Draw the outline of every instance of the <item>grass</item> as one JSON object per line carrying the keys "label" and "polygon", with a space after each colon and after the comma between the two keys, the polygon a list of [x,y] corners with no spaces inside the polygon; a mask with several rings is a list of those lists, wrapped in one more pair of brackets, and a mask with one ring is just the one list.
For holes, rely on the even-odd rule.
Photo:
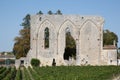
{"label": "grass", "polygon": [[41,80],[109,80],[116,76],[117,75],[119,75],[120,73],[120,67],[116,66],[61,66],[57,67],[38,67],[33,69],[38,73],[41,78]]}
{"label": "grass", "polygon": [[[119,75],[120,75],[120,66],[61,66],[51,67],[45,66],[47,67],[33,67],[33,70],[31,67],[25,68],[26,67],[20,68],[16,71],[15,66],[14,68],[10,68],[0,67],[0,78],[6,80],[12,80],[10,79],[17,80],[111,80],[115,77]],[[6,72],[7,71],[9,72]]]}

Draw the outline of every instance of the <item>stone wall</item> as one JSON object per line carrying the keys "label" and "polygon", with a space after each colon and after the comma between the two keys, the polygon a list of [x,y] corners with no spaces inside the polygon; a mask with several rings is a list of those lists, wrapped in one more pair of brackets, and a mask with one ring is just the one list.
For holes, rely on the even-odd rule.
{"label": "stone wall", "polygon": [[[28,61],[30,61],[27,63],[30,63],[31,58],[36,58],[40,59],[41,63],[41,66],[45,66],[47,65],[51,66],[53,59],[55,59],[56,63],[56,65],[68,65],[64,59],[63,60],[63,55],[65,51],[65,32],[66,28],[69,28],[72,36],[74,39],[76,43],[76,58],[75,65],[83,65],[87,64],[94,65],[100,65],[101,63],[102,45],[103,40],[102,37],[103,26],[104,20],[102,17],[98,16],[89,16],[71,15],[34,15],[32,16],[31,17],[31,48],[27,56]],[[46,49],[44,43],[44,38],[45,40],[44,34],[45,28],[49,28],[49,48]]]}
{"label": "stone wall", "polygon": [[100,64],[105,65],[117,65],[117,49],[104,49],[102,54],[101,57],[101,61],[102,63]]}

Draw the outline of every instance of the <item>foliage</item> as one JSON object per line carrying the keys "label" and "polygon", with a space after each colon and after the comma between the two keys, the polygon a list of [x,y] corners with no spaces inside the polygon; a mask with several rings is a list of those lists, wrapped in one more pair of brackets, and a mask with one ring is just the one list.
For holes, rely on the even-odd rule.
{"label": "foliage", "polygon": [[11,68],[7,68],[4,72],[3,71],[1,75],[0,73],[0,80],[3,80],[1,79],[5,78],[6,75],[10,72]]}
{"label": "foliage", "polygon": [[1,52],[0,54],[3,55],[4,55],[5,52]]}
{"label": "foliage", "polygon": [[48,10],[48,14],[51,15],[54,13],[50,10],[49,12]]}
{"label": "foliage", "polygon": [[[13,68],[14,67],[6,68],[6,70],[4,72],[0,73],[0,80],[111,80],[117,76],[120,75],[120,67],[118,66],[57,66],[55,67],[35,67],[31,68],[31,67],[26,68],[24,67],[20,69],[21,68],[19,68],[16,73],[16,71],[15,67]],[[4,68],[5,67],[0,67],[0,70]]]}
{"label": "foliage", "polygon": [[14,80],[16,75],[16,68],[14,67],[0,67],[0,71],[2,71],[4,68],[4,71],[2,72],[0,72],[0,80]]}
{"label": "foliage", "polygon": [[49,28],[46,28],[45,31],[45,36],[44,34],[45,38],[45,42],[44,40],[45,44],[45,48],[49,48]]}
{"label": "foliage", "polygon": [[74,39],[69,31],[67,32],[66,33],[66,46],[65,50],[64,57],[65,60],[69,60],[70,56],[71,57],[74,59],[76,59],[76,44]]}
{"label": "foliage", "polygon": [[4,72],[6,69],[6,67],[0,67],[0,74]]}
{"label": "foliage", "polygon": [[31,65],[36,67],[40,65],[40,60],[38,59],[33,58],[32,60],[31,58]]}
{"label": "foliage", "polygon": [[0,54],[5,55],[5,53],[7,53],[7,55],[13,55],[13,53],[12,52],[1,52]]}
{"label": "foliage", "polygon": [[67,34],[66,32],[66,47],[69,48],[76,48],[76,44],[74,39],[70,33],[69,31]]}
{"label": "foliage", "polygon": [[16,68],[15,67],[10,69],[12,70],[10,71],[9,72],[3,80],[14,80],[16,73]]}
{"label": "foliage", "polygon": [[16,58],[25,57],[26,56],[28,51],[29,51],[30,47],[30,21],[29,23],[30,19],[30,15],[28,13],[25,18],[22,20],[25,22],[22,23],[23,29],[21,29],[19,33],[20,33],[20,36],[16,37],[15,40],[13,51],[13,52],[16,56]]}
{"label": "foliage", "polygon": [[103,33],[103,45],[112,45],[114,40],[116,41],[116,47],[118,42],[118,37],[115,33],[108,30],[104,30]]}
{"label": "foliage", "polygon": [[56,13],[53,13],[50,9],[48,12],[49,15],[55,14],[56,15],[62,15],[62,12],[59,10],[58,9]]}
{"label": "foliage", "polygon": [[[23,30],[22,28],[19,33],[21,35],[16,37],[15,37],[14,41],[15,41],[13,49],[13,52],[17,59],[21,57],[26,57],[27,54],[30,48],[30,16],[28,13],[25,17],[24,19],[23,17],[23,23],[20,25],[23,26]],[[51,15],[54,13],[50,10],[49,12],[48,10],[48,14]],[[42,15],[43,14],[42,11],[40,11],[36,14],[41,14]],[[60,10],[59,11],[58,9],[57,14],[62,14]]]}
{"label": "foliage", "polygon": [[20,67],[17,71],[16,75],[15,80],[22,80],[22,74],[20,69]]}
{"label": "foliage", "polygon": [[120,48],[118,48],[118,51],[117,58],[120,59]]}
{"label": "foliage", "polygon": [[60,66],[56,67],[34,67],[35,72],[39,75],[39,80],[59,80],[57,79],[62,80],[111,80],[111,79],[119,74],[120,74],[120,67],[116,66]]}
{"label": "foliage", "polygon": [[22,79],[25,80],[32,80],[29,74],[27,69],[24,67],[23,68],[21,71],[22,71],[22,77],[23,75]]}
{"label": "foliage", "polygon": [[36,14],[38,14],[42,15],[43,13],[44,12],[40,11]]}
{"label": "foliage", "polygon": [[24,29],[30,29],[30,14],[27,14],[23,19],[23,23],[20,25],[24,27]]}
{"label": "foliage", "polygon": [[70,57],[74,59],[75,61],[76,59],[76,49],[75,48],[71,48],[67,47],[69,48],[65,48],[64,58],[65,60],[69,60]]}
{"label": "foliage", "polygon": [[120,59],[120,53],[118,53],[117,58]]}
{"label": "foliage", "polygon": [[34,80],[43,80],[41,79],[40,78],[40,77],[38,73],[30,67],[28,67],[28,69],[30,72]]}
{"label": "foliage", "polygon": [[62,14],[60,10],[59,10],[54,14],[62,15]]}

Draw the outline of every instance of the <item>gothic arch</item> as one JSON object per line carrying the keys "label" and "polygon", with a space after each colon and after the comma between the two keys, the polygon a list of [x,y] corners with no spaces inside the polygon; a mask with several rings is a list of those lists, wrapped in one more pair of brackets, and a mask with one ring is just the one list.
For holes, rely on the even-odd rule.
{"label": "gothic arch", "polygon": [[63,28],[68,28],[63,25],[67,25],[67,23],[69,28],[70,26],[68,25],[71,25],[71,27],[76,28],[75,25],[71,20],[68,19],[66,20],[61,24],[59,29],[58,32],[60,33],[62,29],[63,31]]}
{"label": "gothic arch", "polygon": [[[77,37],[77,34],[76,33],[77,31],[76,31],[76,27],[73,22],[69,20],[65,20],[63,23],[60,27],[58,31],[59,34],[58,36],[58,53],[62,59],[62,60],[64,60],[63,57],[65,51],[65,45],[66,43],[65,42],[67,41],[65,40],[66,38],[65,37],[66,36],[66,32],[65,32],[68,27],[70,29],[70,31],[73,38],[74,38],[75,41]],[[64,61],[63,62],[64,62]]]}
{"label": "gothic arch", "polygon": [[[88,20],[84,22],[80,30],[80,34],[79,38],[80,42],[79,44],[80,44],[79,50],[81,50],[79,52],[81,53],[80,56],[85,59],[84,60],[84,61],[85,61],[90,64],[98,64],[99,60],[100,52],[100,32],[97,26],[93,21],[89,20]],[[86,62],[82,62],[83,60],[81,59],[82,61],[80,62],[83,64]],[[93,44],[94,43],[96,44]],[[90,53],[92,54],[89,54]],[[87,62],[88,61],[90,62]]]}
{"label": "gothic arch", "polygon": [[[43,25],[47,23],[51,24],[53,29],[55,29],[55,25],[49,20],[47,19],[43,21],[40,25],[37,30],[37,32],[38,34],[40,29],[41,31],[42,26],[45,27]],[[50,28],[49,25],[48,28]]]}
{"label": "gothic arch", "polygon": [[68,19],[64,21],[61,25],[58,31],[58,34],[60,34],[64,32],[66,28],[69,28],[71,31],[71,35],[75,38],[76,38],[75,34],[76,32],[76,28],[75,24],[70,20]]}
{"label": "gothic arch", "polygon": [[89,19],[84,22],[83,23],[81,26],[80,31],[84,26],[85,24],[89,22],[92,23],[98,28],[97,24],[95,24],[95,22]]}
{"label": "gothic arch", "polygon": [[[47,57],[51,57],[51,59],[54,54],[55,54],[56,50],[56,45],[55,47],[56,42],[57,41],[55,41],[57,36],[56,33],[55,27],[50,21],[46,19],[47,20],[44,20],[41,24],[38,29],[37,36],[37,45],[36,43],[37,47],[37,54],[39,54],[44,57],[46,57],[47,54]],[[49,48],[45,48],[45,46],[44,42],[45,38],[44,33],[46,32],[44,32],[47,27],[49,30]]]}

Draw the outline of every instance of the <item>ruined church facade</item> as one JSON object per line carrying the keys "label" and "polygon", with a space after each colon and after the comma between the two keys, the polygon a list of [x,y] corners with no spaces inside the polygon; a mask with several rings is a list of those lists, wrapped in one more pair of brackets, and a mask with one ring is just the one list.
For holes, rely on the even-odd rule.
{"label": "ruined church facade", "polygon": [[[57,66],[64,65],[101,65],[105,62],[103,58],[104,57],[103,48],[103,28],[104,20],[102,17],[98,16],[89,16],[71,15],[34,15],[32,16],[31,17],[30,23],[31,25],[31,34],[30,49],[27,55],[26,62],[27,65],[30,65],[30,62],[32,58],[36,58],[40,60],[41,64],[39,65],[44,66],[52,66],[53,61],[54,59]],[[65,50],[66,44],[66,30],[69,29],[71,35],[75,41],[76,47],[76,57],[75,61],[74,59],[65,60],[64,57]],[[47,39],[45,38],[46,29],[48,30],[49,34]],[[46,46],[45,40],[49,41],[48,45]],[[112,59],[116,59],[115,56],[111,56],[115,58]],[[107,66],[107,61],[106,64]]]}

